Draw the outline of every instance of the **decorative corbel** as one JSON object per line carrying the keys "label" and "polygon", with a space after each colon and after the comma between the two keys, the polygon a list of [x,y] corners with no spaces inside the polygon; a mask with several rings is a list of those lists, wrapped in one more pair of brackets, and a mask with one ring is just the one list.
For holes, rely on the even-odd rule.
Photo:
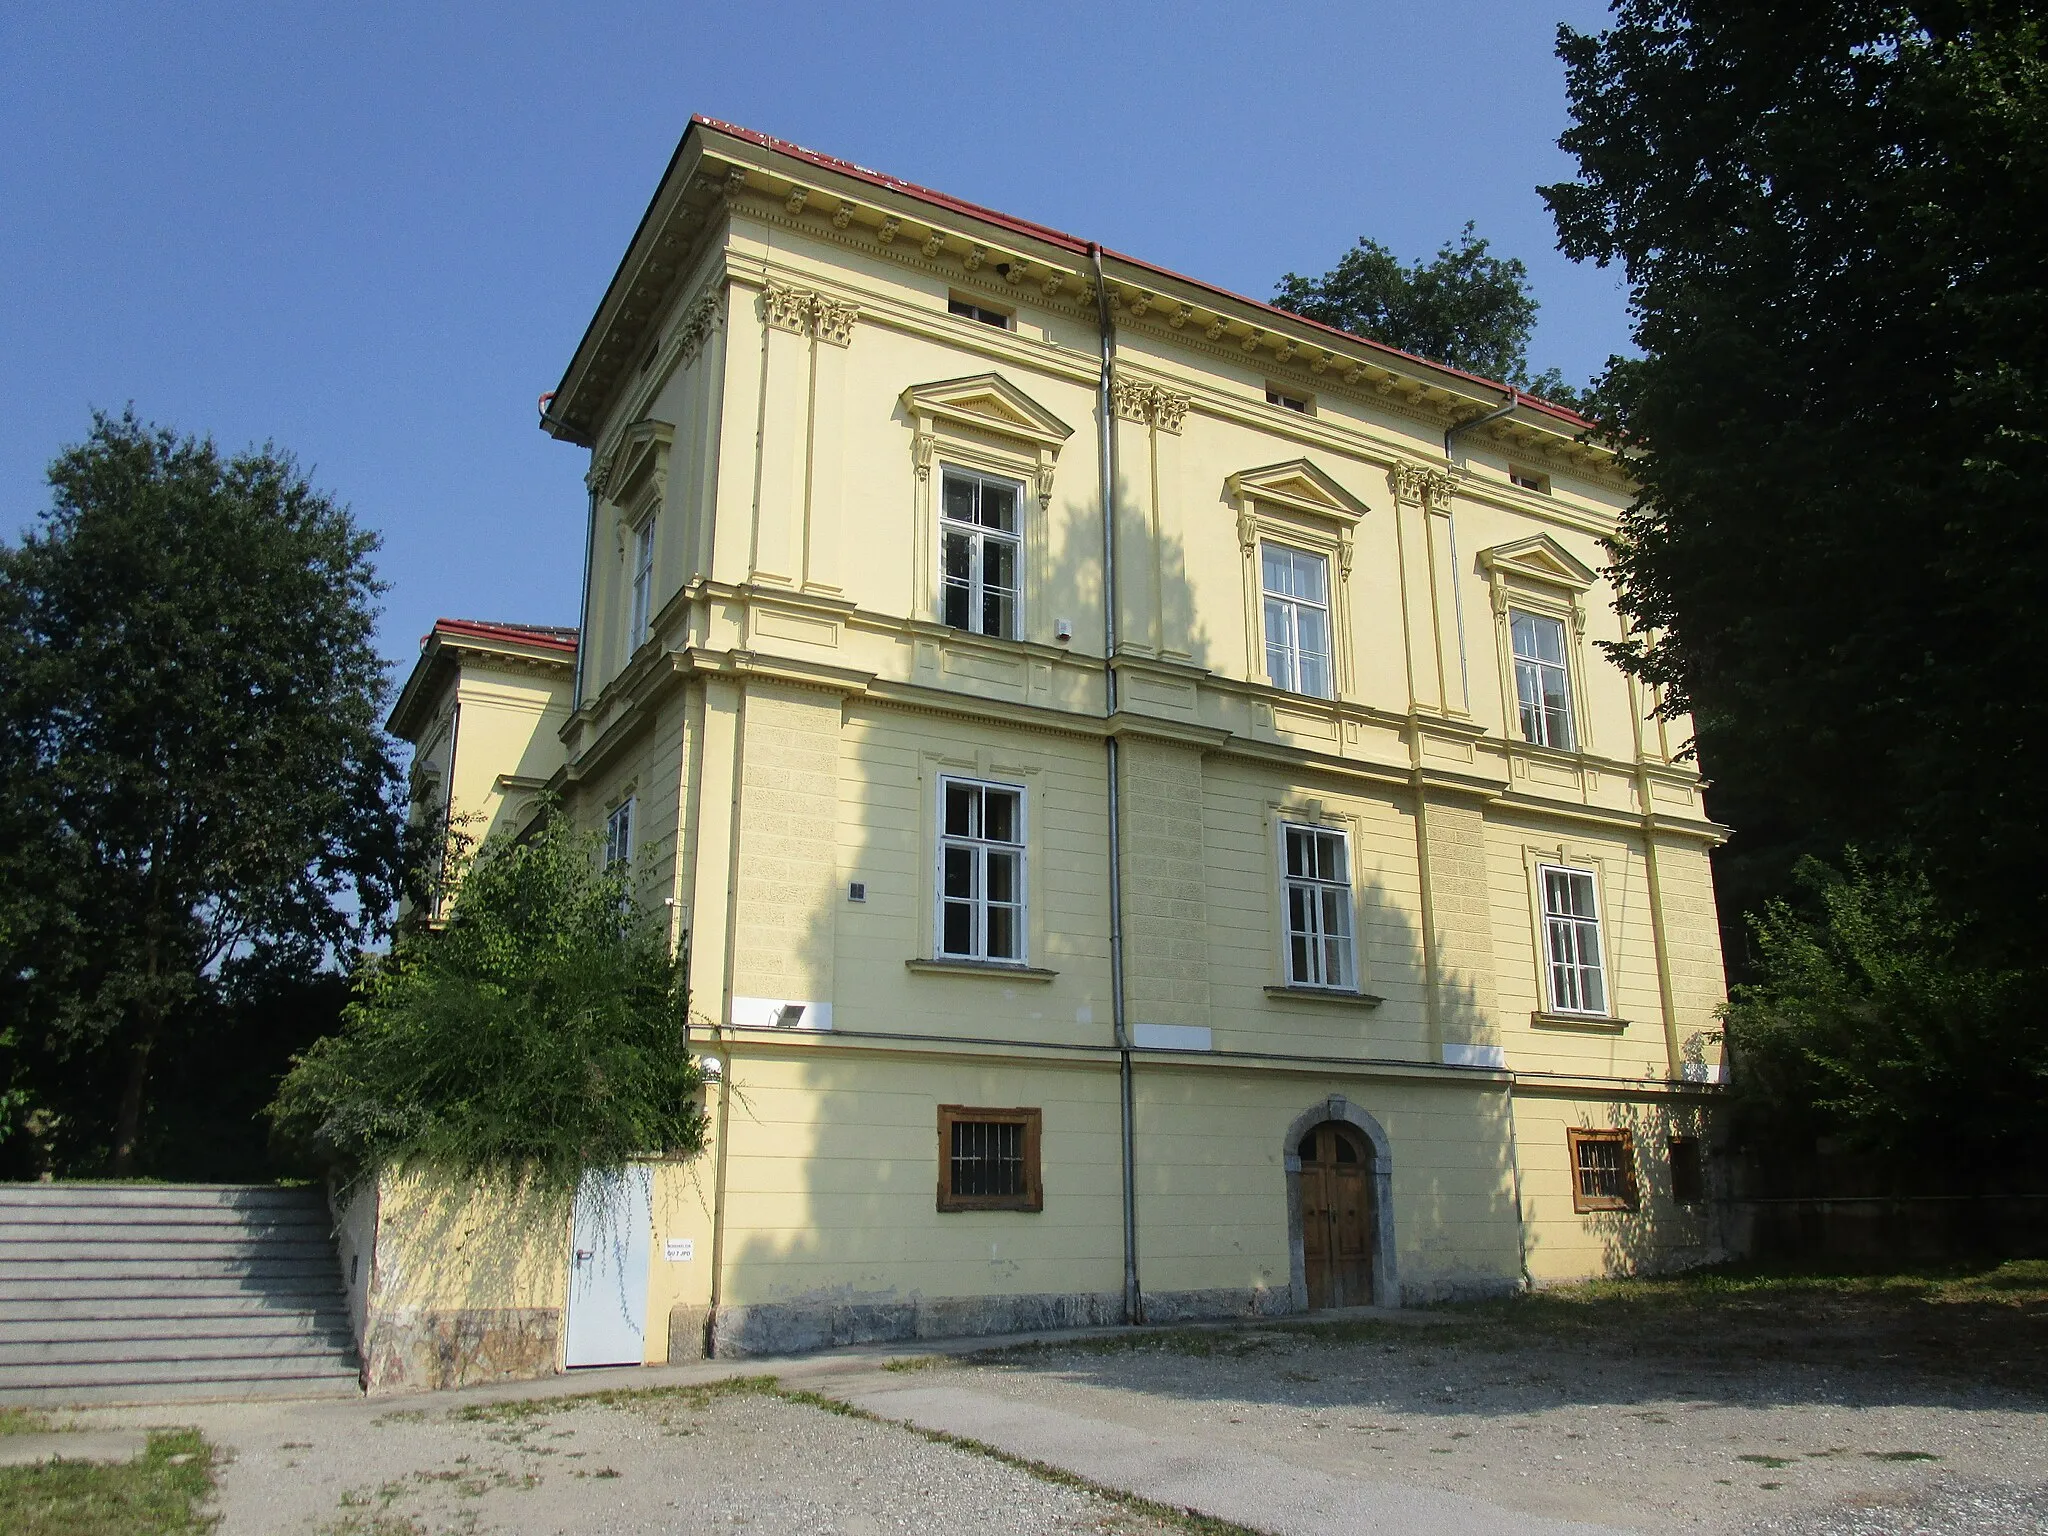
{"label": "decorative corbel", "polygon": [[1248,557],[1253,553],[1257,542],[1257,525],[1249,503],[1245,502],[1240,505],[1237,521],[1237,533],[1242,553]]}
{"label": "decorative corbel", "polygon": [[1289,362],[1293,357],[1297,349],[1296,343],[1291,339],[1284,339],[1281,344],[1276,354],[1276,361],[1282,363]]}
{"label": "decorative corbel", "polygon": [[1240,344],[1243,351],[1247,353],[1256,353],[1265,339],[1267,334],[1263,329],[1253,328],[1250,333]]}
{"label": "decorative corbel", "polygon": [[1355,546],[1352,530],[1348,526],[1340,532],[1339,543],[1339,555],[1340,577],[1348,579],[1353,569]]}
{"label": "decorative corbel", "polygon": [[1343,376],[1346,384],[1355,385],[1364,377],[1366,370],[1363,364],[1354,364],[1346,370]]}
{"label": "decorative corbel", "polygon": [[1319,352],[1310,365],[1312,373],[1319,376],[1327,372],[1333,360],[1332,354],[1325,352]]}
{"label": "decorative corbel", "polygon": [[885,217],[876,235],[879,242],[886,245],[892,243],[900,229],[901,219],[893,214]]}
{"label": "decorative corbel", "polygon": [[847,200],[841,199],[836,210],[833,215],[832,220],[834,228],[843,230],[848,227],[852,220],[854,209],[854,204]]}
{"label": "decorative corbel", "polygon": [[988,251],[986,245],[974,244],[962,259],[964,269],[970,272],[978,270],[987,257]]}
{"label": "decorative corbel", "polygon": [[944,246],[944,235],[936,229],[931,229],[920,248],[921,254],[928,259],[936,258]]}
{"label": "decorative corbel", "polygon": [[937,441],[936,436],[930,429],[929,419],[920,422],[920,429],[914,436],[913,447],[914,470],[918,480],[925,481],[929,479]]}
{"label": "decorative corbel", "polygon": [[728,168],[723,188],[723,195],[729,201],[734,200],[748,188],[747,172],[743,167],[733,166]]}
{"label": "decorative corbel", "polygon": [[808,195],[808,189],[798,186],[792,188],[785,201],[785,206],[788,213],[792,215],[798,215],[803,211]]}
{"label": "decorative corbel", "polygon": [[1132,300],[1130,306],[1130,313],[1133,318],[1143,318],[1147,313],[1152,302],[1153,296],[1140,290]]}
{"label": "decorative corbel", "polygon": [[1035,475],[1035,490],[1042,511],[1049,509],[1053,489],[1054,473],[1054,466],[1048,454],[1041,450],[1038,468]]}
{"label": "decorative corbel", "polygon": [[1206,339],[1213,342],[1221,339],[1225,333],[1226,327],[1226,320],[1219,315],[1205,331]]}
{"label": "decorative corbel", "polygon": [[1049,299],[1057,294],[1065,281],[1065,274],[1056,270],[1049,273],[1045,278],[1042,284],[1042,294]]}
{"label": "decorative corbel", "polygon": [[1178,307],[1175,314],[1168,321],[1170,327],[1176,330],[1182,329],[1193,316],[1194,309],[1191,304],[1182,303]]}

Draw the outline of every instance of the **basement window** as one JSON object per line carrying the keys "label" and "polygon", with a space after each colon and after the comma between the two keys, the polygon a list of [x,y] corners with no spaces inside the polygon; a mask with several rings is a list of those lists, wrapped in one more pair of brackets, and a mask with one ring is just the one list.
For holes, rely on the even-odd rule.
{"label": "basement window", "polygon": [[1687,1206],[1702,1204],[1705,1200],[1705,1173],[1701,1140],[1697,1137],[1679,1136],[1669,1139],[1668,1147],[1670,1163],[1672,1195],[1675,1203]]}
{"label": "basement window", "polygon": [[1279,385],[1267,384],[1265,391],[1266,403],[1306,415],[1314,415],[1312,396],[1293,393]]}
{"label": "basement window", "polygon": [[1632,1141],[1627,1130],[1593,1130],[1572,1128],[1567,1131],[1573,1178],[1574,1208],[1576,1212],[1632,1211],[1638,1208]]}
{"label": "basement window", "polygon": [[1042,1112],[1037,1108],[986,1108],[943,1104],[938,1108],[939,1166],[937,1209],[941,1212],[984,1210],[1040,1211],[1044,1207],[1039,1155]]}
{"label": "basement window", "polygon": [[1552,492],[1550,478],[1546,475],[1511,465],[1508,472],[1511,483],[1520,488],[1537,494],[1548,495]]}
{"label": "basement window", "polygon": [[949,313],[955,316],[972,320],[1001,329],[1013,329],[1014,317],[1010,314],[984,306],[971,299],[955,294],[949,296]]}

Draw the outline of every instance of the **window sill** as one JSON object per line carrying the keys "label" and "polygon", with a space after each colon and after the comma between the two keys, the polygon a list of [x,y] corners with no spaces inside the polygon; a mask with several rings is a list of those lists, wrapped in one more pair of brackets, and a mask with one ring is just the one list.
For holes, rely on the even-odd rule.
{"label": "window sill", "polygon": [[1268,985],[1263,989],[1268,997],[1289,999],[1362,1008],[1376,1008],[1385,1000],[1381,996],[1361,992],[1327,988],[1286,985]]}
{"label": "window sill", "polygon": [[1057,977],[1058,972],[1050,969],[1004,963],[938,958],[918,958],[905,961],[906,969],[914,973],[1001,977],[1015,981],[1049,983]]}
{"label": "window sill", "polygon": [[1633,1213],[1640,1209],[1638,1202],[1615,1199],[1591,1199],[1582,1198],[1574,1200],[1574,1214]]}
{"label": "window sill", "polygon": [[1627,1028],[1629,1021],[1612,1017],[1563,1013],[1539,1010],[1531,1014],[1531,1026],[1542,1029],[1571,1030],[1602,1034],[1619,1034]]}

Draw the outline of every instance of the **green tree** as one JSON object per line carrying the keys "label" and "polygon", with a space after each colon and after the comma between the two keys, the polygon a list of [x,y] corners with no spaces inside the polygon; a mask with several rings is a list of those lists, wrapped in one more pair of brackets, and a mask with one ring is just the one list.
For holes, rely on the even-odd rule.
{"label": "green tree", "polygon": [[1661,689],[1668,713],[1692,712],[1719,814],[1738,829],[1721,871],[1731,909],[1783,890],[1796,859],[1849,845],[1917,847],[1933,884],[1973,947],[2034,964],[2048,907],[2048,519],[2041,515],[2048,457],[2048,17],[2026,0],[1816,0],[1796,7],[1745,0],[1618,0],[1609,30],[1559,33],[1574,123],[1559,142],[1579,160],[1578,179],[1544,189],[1568,255],[1624,268],[1641,357],[1609,367],[1604,412],[1642,487],[1613,548],[1622,605],[1637,637],[1616,654]]}
{"label": "green tree", "polygon": [[1528,342],[1539,310],[1524,261],[1491,255],[1489,244],[1468,221],[1454,244],[1447,242],[1432,261],[1403,265],[1388,247],[1363,236],[1330,271],[1314,279],[1288,272],[1277,286],[1273,303],[1294,313],[1485,378],[1506,382],[1575,408],[1583,398],[1553,369],[1533,380],[1527,373]]}
{"label": "green tree", "polygon": [[214,445],[139,422],[132,414],[96,416],[90,436],[50,465],[53,506],[19,545],[0,549],[0,1044],[19,1137],[28,1119],[60,1123],[72,1165],[134,1173],[156,1051],[176,1019],[188,1050],[207,1049],[203,1016],[224,976],[241,967],[309,975],[374,930],[389,909],[404,855],[396,801],[400,780],[380,723],[387,681],[372,642],[378,584],[369,559],[377,541],[271,447],[224,458]]}
{"label": "green tree", "polygon": [[279,1135],[345,1176],[388,1165],[447,1178],[499,1180],[558,1195],[573,1189],[585,1168],[616,1168],[638,1154],[698,1152],[703,1144],[702,1077],[687,1049],[687,992],[680,962],[672,957],[664,920],[632,905],[627,866],[599,869],[596,839],[575,835],[565,817],[547,813],[529,838],[489,843],[459,876],[446,925],[403,928],[389,956],[364,959],[341,1032],[318,1041],[296,1061],[270,1111]]}
{"label": "green tree", "polygon": [[1800,1148],[1815,1135],[1831,1136],[1853,1150],[1899,1170],[1924,1163],[1927,1148],[1940,1146],[1944,1171],[1978,1179],[2034,1160],[2048,1121],[2048,1016],[2033,1002],[2034,978],[2025,971],[1974,961],[1964,925],[1948,914],[1923,872],[1907,857],[1866,860],[1851,849],[1839,870],[1809,857],[1794,871],[1801,901],[1772,900],[1753,921],[1756,979],[1733,988],[1727,1018],[1729,1043],[1739,1062],[1738,1103],[1760,1141]]}

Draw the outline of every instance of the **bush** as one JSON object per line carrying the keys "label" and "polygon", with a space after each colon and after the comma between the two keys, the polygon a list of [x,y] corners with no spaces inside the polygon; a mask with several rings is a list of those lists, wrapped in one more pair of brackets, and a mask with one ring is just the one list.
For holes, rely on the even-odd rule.
{"label": "bush", "polygon": [[2000,968],[1974,957],[1971,923],[1945,912],[1921,866],[1905,855],[1869,861],[1851,849],[1838,869],[1808,857],[1794,871],[1809,900],[1799,906],[1777,900],[1751,919],[1758,981],[1733,988],[1726,1018],[1744,1123],[1782,1141],[1797,1135],[1835,1137],[1848,1148],[1889,1161],[1937,1160],[1951,1172],[1979,1178],[2030,1152],[2048,1126],[2048,1038],[2038,971]]}
{"label": "bush", "polygon": [[664,923],[632,904],[628,869],[599,870],[594,840],[577,836],[560,815],[548,814],[527,840],[488,844],[462,874],[445,927],[417,925],[399,934],[390,956],[365,958],[341,1030],[297,1057],[268,1112],[278,1134],[345,1178],[383,1165],[445,1177],[497,1179],[565,1194],[588,1168],[613,1168],[647,1154],[690,1155],[703,1147],[702,1077],[686,1048],[687,991],[680,963],[671,956]]}

